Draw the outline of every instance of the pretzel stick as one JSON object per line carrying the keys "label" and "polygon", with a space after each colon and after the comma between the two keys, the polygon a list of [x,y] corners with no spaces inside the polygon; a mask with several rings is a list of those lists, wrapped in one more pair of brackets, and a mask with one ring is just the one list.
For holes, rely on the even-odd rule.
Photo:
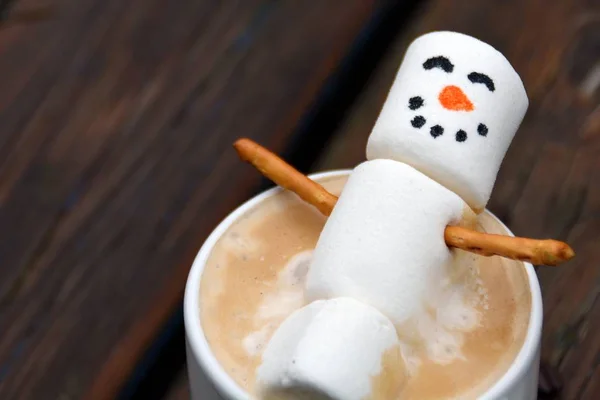
{"label": "pretzel stick", "polygon": [[457,226],[447,226],[444,235],[446,243],[450,246],[458,248],[485,256],[498,255],[508,258],[528,262],[537,265],[555,266],[574,257],[575,253],[569,245],[560,241],[549,239],[542,240],[493,234],[488,234]]}
{"label": "pretzel stick", "polygon": [[[528,262],[539,265],[555,266],[574,257],[575,253],[567,243],[551,239],[541,240],[484,233],[457,226],[446,226],[444,237],[447,245],[485,256],[499,255],[506,258]],[[302,174],[273,153],[249,139],[236,140],[234,146],[240,158],[256,167],[262,174],[280,186],[297,194],[301,199],[314,206],[324,215],[329,216],[335,205],[337,198],[317,183]]]}
{"label": "pretzel stick", "polygon": [[265,176],[280,186],[297,194],[301,199],[314,206],[325,216],[329,216],[337,201],[337,197],[329,192],[316,182],[304,175],[280,158],[275,154],[249,139],[240,139],[234,143],[234,147],[242,160],[248,162],[261,172]]}

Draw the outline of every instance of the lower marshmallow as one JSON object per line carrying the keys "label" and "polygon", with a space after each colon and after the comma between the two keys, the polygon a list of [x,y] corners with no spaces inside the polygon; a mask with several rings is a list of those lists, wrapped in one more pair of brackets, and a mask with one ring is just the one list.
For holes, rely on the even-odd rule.
{"label": "lower marshmallow", "polygon": [[[385,316],[373,308],[349,298],[316,301],[296,311],[287,318],[274,334],[263,354],[262,362],[257,372],[257,383],[265,398],[273,399],[302,398],[312,399],[324,398],[346,400],[377,399],[399,394],[404,378],[404,367],[394,326]],[[385,391],[383,396],[377,391]]]}
{"label": "lower marshmallow", "polygon": [[352,173],[337,203],[322,232],[313,255],[313,260],[307,276],[306,293],[308,301],[340,297],[351,297],[374,307],[388,317],[397,327],[424,309],[427,299],[436,289],[436,284],[446,273],[446,269],[452,260],[452,253],[446,245],[444,239],[444,230],[447,225],[460,221],[466,205],[457,195],[406,164],[390,160],[372,160],[359,165]]}

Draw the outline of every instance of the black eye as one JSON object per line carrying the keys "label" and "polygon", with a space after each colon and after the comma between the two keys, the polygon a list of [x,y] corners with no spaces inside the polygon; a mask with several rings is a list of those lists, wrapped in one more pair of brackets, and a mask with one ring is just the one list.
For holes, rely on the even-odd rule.
{"label": "black eye", "polygon": [[424,69],[429,70],[435,68],[439,68],[448,73],[452,73],[454,66],[446,57],[442,56],[437,56],[427,59],[423,64]]}
{"label": "black eye", "polygon": [[473,83],[481,83],[485,85],[491,92],[495,92],[495,86],[493,81],[491,78],[484,74],[476,72],[471,72],[473,73],[468,74],[468,79]]}

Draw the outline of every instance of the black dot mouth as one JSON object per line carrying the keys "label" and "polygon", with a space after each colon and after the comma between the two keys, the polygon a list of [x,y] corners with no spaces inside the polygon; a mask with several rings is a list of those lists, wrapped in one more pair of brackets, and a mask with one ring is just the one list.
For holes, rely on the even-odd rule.
{"label": "black dot mouth", "polygon": [[438,125],[435,125],[430,128],[430,133],[433,138],[436,138],[444,133],[444,129],[442,126]]}
{"label": "black dot mouth", "polygon": [[422,97],[418,96],[414,96],[409,99],[409,109],[414,111],[420,108],[424,105],[424,101]]}
{"label": "black dot mouth", "polygon": [[411,125],[416,128],[419,129],[425,125],[426,121],[426,120],[423,116],[419,115],[417,116],[415,116],[411,121]]}
{"label": "black dot mouth", "polygon": [[[408,99],[408,108],[413,111],[423,107],[425,103],[423,98],[420,96],[414,96]],[[427,122],[426,118],[422,115],[416,115],[410,122],[414,128],[421,129]],[[441,125],[437,124],[430,127],[429,133],[434,139],[444,134],[445,129]],[[464,142],[468,139],[468,135],[466,131],[460,128],[455,135],[455,140],[460,143]],[[477,132],[481,137],[486,137],[489,131],[488,127],[484,123],[479,123],[477,127]]]}
{"label": "black dot mouth", "polygon": [[485,124],[481,123],[478,126],[477,130],[479,135],[485,137],[486,137],[488,132],[488,128]]}
{"label": "black dot mouth", "polygon": [[467,140],[467,133],[463,130],[462,129],[457,131],[455,137],[457,142],[463,142]]}

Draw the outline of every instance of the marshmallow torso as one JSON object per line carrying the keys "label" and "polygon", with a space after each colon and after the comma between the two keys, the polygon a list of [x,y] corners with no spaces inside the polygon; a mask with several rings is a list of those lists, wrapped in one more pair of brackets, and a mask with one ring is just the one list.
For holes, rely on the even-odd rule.
{"label": "marshmallow torso", "polygon": [[434,32],[417,38],[409,47],[368,141],[367,150],[367,159],[391,159],[409,164],[459,195],[476,211],[482,211],[488,201],[501,163],[513,137],[521,122],[528,106],[528,99],[520,78],[505,57],[491,46],[474,38],[454,32]]}
{"label": "marshmallow torso", "polygon": [[[262,362],[257,371],[257,383],[264,398],[290,398],[356,400],[370,398],[373,390],[372,379],[382,372],[383,358],[387,351],[399,350],[395,328],[389,320],[375,309],[349,298],[336,298],[338,299],[316,301],[296,311],[287,318],[273,335],[263,354]],[[394,370],[388,373],[404,375],[400,356]],[[403,380],[399,376],[396,386],[401,386]]]}
{"label": "marshmallow torso", "polygon": [[345,296],[354,298],[376,308],[398,326],[423,309],[424,303],[442,277],[453,256],[443,239],[445,226],[459,222],[467,205],[457,195],[406,164],[390,160],[373,160],[359,165],[351,174],[338,201],[319,238],[307,277],[306,296],[309,301]]}

